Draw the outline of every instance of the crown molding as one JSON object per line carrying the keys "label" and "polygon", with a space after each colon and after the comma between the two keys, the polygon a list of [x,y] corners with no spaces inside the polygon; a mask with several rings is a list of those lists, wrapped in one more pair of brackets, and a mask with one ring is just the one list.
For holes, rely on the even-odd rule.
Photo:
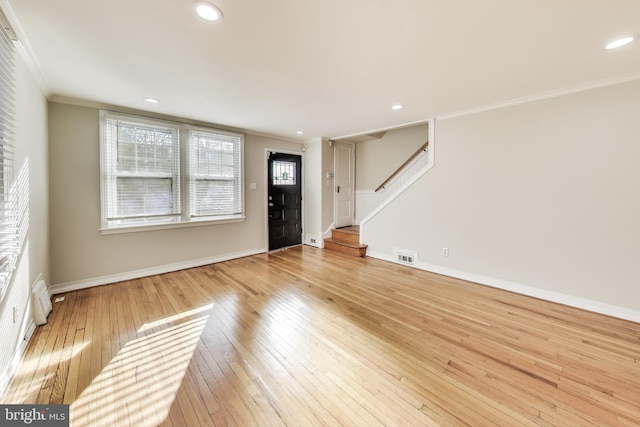
{"label": "crown molding", "polygon": [[27,36],[7,0],[0,0],[0,7],[17,38],[14,42],[17,51],[43,93],[47,99],[51,94],[50,86],[47,80],[40,64],[32,49]]}
{"label": "crown molding", "polygon": [[577,93],[634,81],[640,80],[640,73],[632,73],[611,78],[599,80],[545,92],[533,95],[512,99],[454,112],[437,115],[435,119],[442,120],[465,116],[493,110],[515,106]]}

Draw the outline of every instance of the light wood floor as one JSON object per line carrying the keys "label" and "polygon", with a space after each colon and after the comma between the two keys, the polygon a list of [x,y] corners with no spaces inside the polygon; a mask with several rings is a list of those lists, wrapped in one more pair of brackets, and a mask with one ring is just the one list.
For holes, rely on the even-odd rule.
{"label": "light wood floor", "polygon": [[230,425],[257,426],[494,425],[586,426],[640,425],[640,325],[367,258],[345,258],[307,246],[188,270],[69,293],[64,302],[56,304],[47,324],[37,329],[5,403],[70,403],[73,426]]}

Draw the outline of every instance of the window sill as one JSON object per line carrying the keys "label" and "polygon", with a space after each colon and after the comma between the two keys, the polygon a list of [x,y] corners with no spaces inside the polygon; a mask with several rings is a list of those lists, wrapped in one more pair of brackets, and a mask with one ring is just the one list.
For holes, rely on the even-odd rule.
{"label": "window sill", "polygon": [[205,220],[196,220],[188,222],[181,222],[164,224],[142,225],[121,226],[109,228],[101,228],[99,232],[103,235],[106,235],[128,233],[140,232],[169,229],[193,227],[215,225],[243,222],[247,219],[243,216],[241,217],[230,217]]}

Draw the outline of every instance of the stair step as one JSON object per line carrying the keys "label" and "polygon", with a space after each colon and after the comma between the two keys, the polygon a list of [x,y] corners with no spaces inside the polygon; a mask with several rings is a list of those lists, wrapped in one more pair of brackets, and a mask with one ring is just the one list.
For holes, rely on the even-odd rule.
{"label": "stair step", "polygon": [[329,249],[347,255],[362,257],[364,257],[366,254],[367,245],[362,245],[364,244],[346,242],[332,238],[327,238],[329,239],[324,239],[324,245],[325,249]]}
{"label": "stair step", "polygon": [[343,243],[359,244],[359,233],[355,232],[348,229],[333,229],[332,232],[332,239],[336,241],[345,242]]}

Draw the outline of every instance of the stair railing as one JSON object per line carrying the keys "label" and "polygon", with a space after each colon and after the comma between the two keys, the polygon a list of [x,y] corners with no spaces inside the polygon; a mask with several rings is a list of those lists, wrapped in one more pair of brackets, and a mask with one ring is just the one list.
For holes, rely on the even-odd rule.
{"label": "stair railing", "polygon": [[375,189],[375,192],[383,191],[389,188],[394,182],[397,178],[404,174],[405,174],[415,167],[423,167],[417,160],[422,159],[426,159],[426,153],[428,145],[428,140],[420,147],[399,167],[381,184]]}

